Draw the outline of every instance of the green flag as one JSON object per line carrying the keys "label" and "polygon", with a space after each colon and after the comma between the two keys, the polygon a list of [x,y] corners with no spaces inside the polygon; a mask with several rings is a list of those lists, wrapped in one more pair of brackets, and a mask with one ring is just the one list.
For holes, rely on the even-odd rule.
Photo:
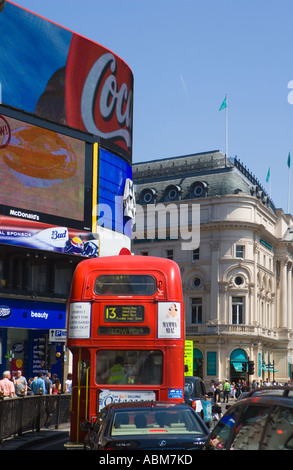
{"label": "green flag", "polygon": [[291,160],[290,153],[290,151],[288,155],[287,164],[288,168],[290,168]]}
{"label": "green flag", "polygon": [[269,182],[270,176],[270,168],[269,168],[266,179],[266,182]]}
{"label": "green flag", "polygon": [[227,106],[226,98],[227,98],[226,96],[222,103],[219,109],[219,111],[220,111],[226,108]]}

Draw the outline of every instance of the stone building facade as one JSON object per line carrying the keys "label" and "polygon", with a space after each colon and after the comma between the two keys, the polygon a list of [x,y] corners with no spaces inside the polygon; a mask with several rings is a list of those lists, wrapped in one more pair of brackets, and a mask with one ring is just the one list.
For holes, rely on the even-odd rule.
{"label": "stone building facade", "polygon": [[[141,163],[133,165],[133,180],[136,185],[136,196],[138,218],[133,237],[132,251],[136,254],[173,258],[181,268],[185,307],[186,327],[186,340],[193,341],[193,375],[199,375],[208,383],[213,379],[235,381],[239,379],[262,381],[269,380],[284,383],[291,379],[293,315],[292,308],[293,282],[292,276],[293,262],[293,218],[281,209],[277,209],[259,182],[238,159],[228,160],[219,150],[203,153]],[[182,233],[191,233],[192,217],[200,214],[199,241],[182,250]],[[180,215],[188,205],[188,226],[184,232]],[[248,361],[253,361],[254,373],[247,375]],[[176,221],[170,213],[177,214],[180,230],[174,230]],[[160,217],[164,217],[166,231],[159,228]],[[152,214],[152,229],[148,231],[147,220]],[[192,207],[198,210],[192,212]]]}

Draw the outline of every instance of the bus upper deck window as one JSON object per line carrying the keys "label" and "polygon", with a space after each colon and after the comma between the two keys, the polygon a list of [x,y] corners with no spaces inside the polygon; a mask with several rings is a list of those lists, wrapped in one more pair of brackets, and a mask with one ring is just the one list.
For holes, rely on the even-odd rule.
{"label": "bus upper deck window", "polygon": [[101,275],[96,279],[95,284],[94,292],[99,295],[128,295],[139,296],[144,295],[148,296],[156,294],[157,289],[157,285],[156,280],[153,276],[149,275],[126,275],[110,274],[108,275]]}

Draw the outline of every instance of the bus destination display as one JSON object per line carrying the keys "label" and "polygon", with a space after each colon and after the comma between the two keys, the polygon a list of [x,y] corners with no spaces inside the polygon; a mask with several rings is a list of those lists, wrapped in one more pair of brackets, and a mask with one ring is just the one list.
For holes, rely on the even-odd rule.
{"label": "bus destination display", "polygon": [[107,322],[144,322],[144,305],[106,305],[104,308],[104,321]]}

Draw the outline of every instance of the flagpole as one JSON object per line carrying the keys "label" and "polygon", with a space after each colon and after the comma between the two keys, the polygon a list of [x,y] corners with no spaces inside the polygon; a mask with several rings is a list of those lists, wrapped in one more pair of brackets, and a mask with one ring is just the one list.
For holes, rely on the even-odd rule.
{"label": "flagpole", "polygon": [[288,176],[288,203],[287,212],[289,215],[290,205],[290,170],[291,164],[290,151],[289,151],[287,163],[289,169]]}
{"label": "flagpole", "polygon": [[289,214],[289,210],[290,206],[289,202],[290,200],[290,169],[289,167],[288,180],[288,203],[287,214]]}
{"label": "flagpole", "polygon": [[226,115],[226,122],[225,139],[225,167],[227,166],[228,150],[228,109],[227,98],[227,94],[225,94],[225,98],[222,103],[219,109],[219,111],[223,110],[225,107]]}
{"label": "flagpole", "polygon": [[225,142],[226,140],[225,157],[225,166],[227,166],[228,150],[228,107],[227,94],[225,95],[226,99],[226,135]]}
{"label": "flagpole", "polygon": [[271,197],[271,176],[270,167],[269,167],[266,179],[266,182],[270,183],[269,184],[269,197]]}

